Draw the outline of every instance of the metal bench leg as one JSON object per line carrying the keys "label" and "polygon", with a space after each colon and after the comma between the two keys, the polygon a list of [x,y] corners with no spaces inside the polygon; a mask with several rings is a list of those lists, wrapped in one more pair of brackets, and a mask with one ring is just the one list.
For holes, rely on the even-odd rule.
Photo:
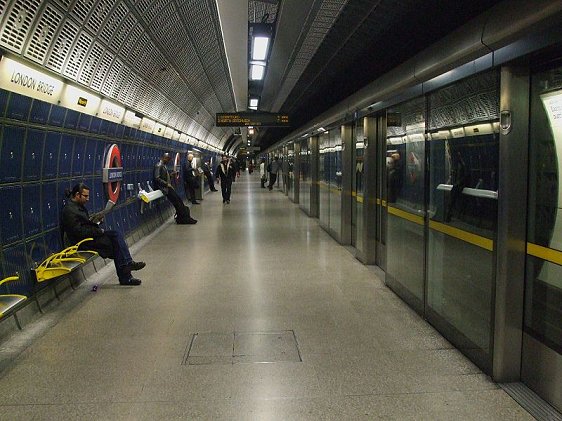
{"label": "metal bench leg", "polygon": [[35,301],[37,305],[39,311],[42,315],[44,313],[42,309],[38,298],[38,294],[36,292],[35,297]]}
{"label": "metal bench leg", "polygon": [[20,329],[18,330],[22,330],[22,328],[16,313],[14,313],[13,316],[17,326]]}

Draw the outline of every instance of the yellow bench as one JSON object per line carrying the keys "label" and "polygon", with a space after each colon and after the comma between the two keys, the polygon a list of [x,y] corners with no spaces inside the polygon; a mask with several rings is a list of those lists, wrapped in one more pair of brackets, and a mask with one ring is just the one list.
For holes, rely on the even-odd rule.
{"label": "yellow bench", "polygon": [[[39,290],[50,281],[61,279],[83,265],[85,263],[99,254],[97,252],[89,250],[78,250],[83,243],[94,240],[92,238],[87,238],[75,244],[49,256],[38,266],[32,270],[32,278],[36,283],[35,298],[40,311],[42,312],[37,296]],[[59,298],[55,283],[52,285],[56,296],[58,300]],[[71,279],[70,286],[75,289]]]}
{"label": "yellow bench", "polygon": [[[16,294],[10,294],[8,289],[8,294],[0,294],[0,320],[8,317],[12,314],[18,328],[21,330],[21,326],[16,314],[17,310],[22,307],[23,303],[27,300],[27,296]],[[19,276],[11,276],[6,278],[5,278],[0,281],[0,286],[9,282],[19,280]]]}

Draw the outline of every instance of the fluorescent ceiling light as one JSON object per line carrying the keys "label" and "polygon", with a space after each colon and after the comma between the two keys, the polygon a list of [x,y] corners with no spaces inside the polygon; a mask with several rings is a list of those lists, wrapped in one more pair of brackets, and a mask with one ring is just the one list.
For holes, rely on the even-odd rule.
{"label": "fluorescent ceiling light", "polygon": [[249,109],[256,110],[257,112],[257,107],[254,107],[250,106]]}
{"label": "fluorescent ceiling light", "polygon": [[267,56],[269,41],[269,37],[257,36],[253,38],[252,55],[252,60],[265,60]]}
{"label": "fluorescent ceiling light", "polygon": [[250,106],[253,107],[257,107],[258,105],[258,101],[260,101],[256,98],[252,98],[251,100],[250,98]]}
{"label": "fluorescent ceiling light", "polygon": [[264,76],[265,68],[266,67],[262,65],[252,64],[250,69],[251,75],[251,80],[262,80]]}

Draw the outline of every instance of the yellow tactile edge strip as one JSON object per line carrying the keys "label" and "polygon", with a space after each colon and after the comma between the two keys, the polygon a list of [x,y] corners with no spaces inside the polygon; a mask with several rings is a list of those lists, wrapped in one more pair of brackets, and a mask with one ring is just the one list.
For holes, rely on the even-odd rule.
{"label": "yellow tactile edge strip", "polygon": [[542,246],[533,243],[527,242],[527,254],[562,266],[562,252],[557,250]]}

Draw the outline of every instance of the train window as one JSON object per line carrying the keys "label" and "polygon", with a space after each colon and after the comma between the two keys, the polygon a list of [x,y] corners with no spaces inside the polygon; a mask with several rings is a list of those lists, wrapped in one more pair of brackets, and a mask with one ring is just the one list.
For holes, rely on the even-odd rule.
{"label": "train window", "polygon": [[562,65],[557,66],[533,74],[531,81],[529,177],[527,241],[527,264],[524,325],[526,331],[545,344],[562,354],[562,188],[560,182],[560,170],[562,163]]}

